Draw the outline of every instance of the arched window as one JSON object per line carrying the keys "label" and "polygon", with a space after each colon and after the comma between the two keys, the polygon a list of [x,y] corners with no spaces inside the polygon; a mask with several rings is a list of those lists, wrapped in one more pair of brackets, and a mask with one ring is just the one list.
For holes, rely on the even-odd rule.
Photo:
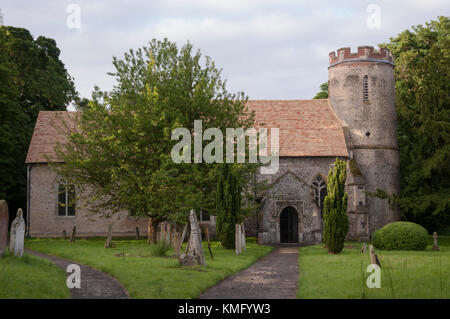
{"label": "arched window", "polygon": [[363,79],[363,102],[369,102],[369,90],[368,81],[368,77],[366,74]]}
{"label": "arched window", "polygon": [[314,201],[319,208],[321,213],[321,217],[323,217],[323,203],[324,199],[327,194],[327,188],[325,180],[319,175],[317,175],[314,179],[312,183],[312,186],[314,190]]}

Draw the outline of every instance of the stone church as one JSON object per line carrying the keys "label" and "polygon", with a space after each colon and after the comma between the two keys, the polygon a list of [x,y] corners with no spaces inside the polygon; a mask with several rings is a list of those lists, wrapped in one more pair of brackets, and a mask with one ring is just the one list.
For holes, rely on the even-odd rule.
{"label": "stone church", "polygon": [[[260,175],[270,186],[260,198],[261,208],[256,217],[248,219],[246,229],[263,244],[291,243],[306,244],[322,242],[322,205],[327,192],[327,175],[337,157],[347,161],[347,180],[349,231],[346,239],[366,241],[375,230],[386,224],[401,219],[398,210],[389,206],[386,200],[371,197],[366,194],[380,188],[390,193],[399,193],[399,158],[397,142],[396,112],[394,102],[394,67],[392,55],[387,49],[374,50],[372,46],[360,46],[354,54],[349,48],[342,48],[329,54],[328,78],[329,98],[320,100],[250,100],[247,106],[256,113],[256,126],[279,129],[279,171],[271,175]],[[147,228],[147,220],[134,218],[124,211],[107,221],[91,216],[87,210],[76,205],[60,205],[69,202],[78,190],[62,187],[58,178],[48,165],[46,158],[53,156],[55,143],[64,141],[57,127],[63,119],[70,122],[76,112],[40,112],[26,159],[28,166],[28,186],[27,221],[29,236],[34,237],[60,237],[63,231],[69,232],[76,225],[78,236],[104,236],[109,223],[114,222],[113,231],[115,236],[134,235],[137,226],[145,235]],[[208,217],[204,221],[214,227],[214,216]]]}

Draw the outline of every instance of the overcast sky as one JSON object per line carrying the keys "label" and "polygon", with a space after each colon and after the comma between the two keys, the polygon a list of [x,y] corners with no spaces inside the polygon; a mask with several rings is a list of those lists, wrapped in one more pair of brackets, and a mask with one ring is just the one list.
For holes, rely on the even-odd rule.
{"label": "overcast sky", "polygon": [[[188,40],[204,54],[212,57],[218,67],[223,68],[223,77],[227,79],[229,92],[243,91],[252,99],[311,99],[318,90],[319,85],[327,80],[328,53],[342,47],[351,47],[353,52],[358,45],[378,45],[413,25],[422,24],[441,15],[450,15],[450,0],[332,1],[310,0],[230,0],[92,1],[58,1],[42,0],[38,1],[2,0],[0,7],[5,25],[28,28],[34,37],[41,35],[55,39],[61,51],[61,58],[69,72],[75,79],[76,87],[82,96],[89,97],[95,84],[105,90],[112,87],[113,79],[105,73],[113,71],[112,56],[120,57],[131,48],[140,48],[153,38],[161,39],[165,37],[182,45]],[[81,12],[77,21],[77,12],[78,7]]]}

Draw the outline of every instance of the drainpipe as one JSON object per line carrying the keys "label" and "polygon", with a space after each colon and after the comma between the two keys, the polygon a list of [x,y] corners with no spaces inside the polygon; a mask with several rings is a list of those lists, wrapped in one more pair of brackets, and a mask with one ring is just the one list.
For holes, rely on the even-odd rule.
{"label": "drainpipe", "polygon": [[31,169],[32,165],[30,164],[28,164],[27,171],[27,228],[26,237],[29,238],[30,236],[30,199],[31,181]]}

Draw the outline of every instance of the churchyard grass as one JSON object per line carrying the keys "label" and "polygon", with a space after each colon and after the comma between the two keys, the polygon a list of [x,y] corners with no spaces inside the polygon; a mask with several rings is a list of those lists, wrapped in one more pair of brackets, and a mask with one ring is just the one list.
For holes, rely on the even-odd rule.
{"label": "churchyard grass", "polygon": [[[104,249],[104,238],[93,238],[91,239],[77,239],[75,243],[71,243],[67,240],[59,239],[27,239],[25,243],[26,248],[72,260],[91,266],[116,278],[125,286],[132,298],[196,298],[208,288],[215,285],[228,276],[249,266],[258,259],[269,253],[273,248],[269,246],[262,246],[251,242],[247,244],[247,250],[237,257],[234,251],[223,249],[217,242],[211,242],[214,260],[209,257],[208,249],[205,249],[206,261],[207,266],[183,267],[178,265],[177,258],[172,256],[174,250],[169,250],[166,257],[152,256],[152,250],[150,245],[146,244],[145,240],[126,240],[112,239],[117,247]],[[206,243],[202,244],[207,247]]]}
{"label": "churchyard grass", "polygon": [[15,299],[62,299],[70,297],[70,292],[66,285],[66,275],[64,271],[49,261],[45,259],[33,256],[29,254],[25,253],[22,258],[16,257],[7,251],[4,256],[0,259],[0,299],[4,299],[8,298]]}
{"label": "churchyard grass", "polygon": [[375,253],[379,256],[381,267],[381,288],[367,288],[366,279],[371,274],[365,271],[370,263],[370,256],[368,252],[360,254],[361,243],[347,243],[342,253],[335,255],[329,255],[323,245],[318,245],[300,248],[299,259],[300,272],[298,298],[402,298],[450,298],[450,236],[439,236],[438,243],[441,251],[432,251],[432,237],[425,251],[384,251],[375,249]]}

